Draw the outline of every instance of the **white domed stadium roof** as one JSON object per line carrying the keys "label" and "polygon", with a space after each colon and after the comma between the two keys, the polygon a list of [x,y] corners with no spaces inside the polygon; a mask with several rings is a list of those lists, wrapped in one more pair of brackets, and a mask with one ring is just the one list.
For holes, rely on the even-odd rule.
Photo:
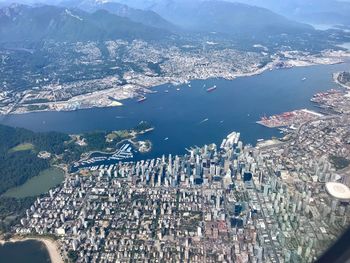
{"label": "white domed stadium roof", "polygon": [[329,182],[327,183],[326,184],[326,189],[329,194],[335,198],[343,200],[350,200],[350,188],[345,185],[340,183],[334,182]]}

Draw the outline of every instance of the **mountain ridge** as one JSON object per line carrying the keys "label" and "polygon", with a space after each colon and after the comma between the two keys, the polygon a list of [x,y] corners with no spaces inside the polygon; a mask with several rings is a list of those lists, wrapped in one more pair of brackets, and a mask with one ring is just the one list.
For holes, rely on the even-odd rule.
{"label": "mountain ridge", "polygon": [[144,10],[130,7],[127,5],[115,2],[108,1],[104,1],[84,0],[83,1],[77,0],[68,0],[60,3],[60,6],[71,8],[75,8],[80,9],[87,12],[92,13],[102,9],[119,16],[128,18],[132,21],[140,23],[149,26],[169,30],[176,30],[176,26],[172,24],[168,21],[155,12],[151,10]]}
{"label": "mountain ridge", "polygon": [[293,21],[264,8],[238,3],[233,3],[225,1],[201,1],[187,2],[183,0],[166,0],[153,5],[150,8],[172,23],[195,30],[212,32],[213,31],[227,34],[240,35],[258,35],[263,36],[277,34],[306,32],[314,29],[311,26]]}
{"label": "mountain ridge", "polygon": [[0,9],[0,41],[36,41],[45,40],[68,41],[102,40],[117,39],[126,39],[130,40],[138,38],[149,40],[156,40],[169,37],[170,33],[165,30],[144,25],[140,23],[134,22],[127,18],[121,17],[104,10],[99,10],[91,14],[80,10],[46,5],[33,7],[25,5],[12,5]]}

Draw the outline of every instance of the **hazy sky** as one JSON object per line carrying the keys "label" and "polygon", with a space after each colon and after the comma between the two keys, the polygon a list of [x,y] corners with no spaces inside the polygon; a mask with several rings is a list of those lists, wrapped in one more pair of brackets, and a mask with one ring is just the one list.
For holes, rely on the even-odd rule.
{"label": "hazy sky", "polygon": [[[224,0],[222,1],[239,2],[259,2],[262,4],[268,2],[272,2],[281,3],[281,1],[287,1],[285,0]],[[58,2],[58,0],[25,0],[23,1],[34,2],[49,2],[47,3],[54,2]],[[0,0],[0,2],[20,2],[18,1],[24,2],[21,0]],[[326,0],[330,2],[333,1],[346,2],[350,2],[350,0]],[[216,0],[204,0],[207,1],[218,1]],[[118,0],[112,0],[110,1],[114,1],[118,2]],[[300,0],[295,0],[296,2],[300,2]],[[304,2],[308,2],[308,0],[303,0]],[[289,2],[293,2],[293,0],[289,0]],[[157,0],[160,2],[163,0]],[[192,0],[188,0],[186,1],[190,1]],[[144,0],[146,1],[148,0]],[[124,2],[126,2],[125,0]]]}

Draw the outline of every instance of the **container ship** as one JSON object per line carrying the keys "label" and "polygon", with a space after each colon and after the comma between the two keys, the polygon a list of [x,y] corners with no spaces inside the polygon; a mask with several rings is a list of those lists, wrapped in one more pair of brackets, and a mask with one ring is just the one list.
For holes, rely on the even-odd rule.
{"label": "container ship", "polygon": [[216,85],[213,86],[207,89],[207,92],[211,92],[215,90],[216,90],[217,86],[216,88]]}

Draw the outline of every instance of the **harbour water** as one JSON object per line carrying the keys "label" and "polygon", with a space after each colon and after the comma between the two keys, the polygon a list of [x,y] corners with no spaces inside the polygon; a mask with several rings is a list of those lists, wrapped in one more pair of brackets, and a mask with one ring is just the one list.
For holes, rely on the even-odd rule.
{"label": "harbour water", "polygon": [[[339,71],[350,70],[350,63],[333,65],[321,65],[269,71],[262,74],[250,77],[244,77],[233,80],[215,79],[191,81],[191,85],[174,86],[170,85],[164,85],[153,88],[158,92],[154,94],[146,95],[148,99],[140,104],[134,99],[124,101],[124,106],[111,108],[98,108],[68,112],[44,112],[5,116],[0,117],[0,123],[27,128],[36,131],[58,131],[70,133],[98,130],[114,130],[131,128],[143,120],[147,121],[155,126],[155,130],[138,138],[152,140],[153,150],[138,158],[151,158],[170,153],[175,154],[184,154],[186,147],[215,143],[220,143],[222,139],[233,130],[241,132],[241,138],[246,143],[255,144],[258,139],[281,135],[278,130],[266,128],[254,123],[265,115],[270,115],[301,108],[316,109],[310,100],[314,93],[336,87],[332,79],[332,73]],[[207,92],[207,88],[216,85],[217,89],[212,92]]]}
{"label": "harbour water", "polygon": [[[159,92],[147,96],[147,100],[141,103],[134,100],[126,100],[123,107],[81,110],[70,112],[44,112],[19,115],[1,116],[0,123],[13,126],[23,127],[36,131],[58,131],[70,133],[98,130],[115,130],[132,128],[144,119],[156,127],[152,132],[139,137],[141,139],[148,139],[152,141],[153,149],[150,153],[142,155],[137,153],[136,158],[151,158],[160,156],[164,154],[184,154],[186,147],[214,143],[219,144],[231,131],[237,131],[241,133],[241,139],[246,143],[255,144],[258,139],[281,135],[278,130],[266,128],[255,123],[261,116],[275,114],[296,109],[305,108],[317,110],[309,100],[314,93],[336,87],[332,79],[332,73],[339,71],[350,70],[350,63],[334,65],[326,65],[269,71],[257,76],[238,78],[234,80],[215,79],[191,81],[191,88],[187,85],[178,86],[164,85],[153,88]],[[45,248],[42,252],[42,244],[30,241],[0,246],[0,263],[9,261],[5,260],[11,257],[11,262],[50,262]],[[217,85],[216,91],[208,93],[205,88]],[[38,256],[32,260],[31,256]]]}

